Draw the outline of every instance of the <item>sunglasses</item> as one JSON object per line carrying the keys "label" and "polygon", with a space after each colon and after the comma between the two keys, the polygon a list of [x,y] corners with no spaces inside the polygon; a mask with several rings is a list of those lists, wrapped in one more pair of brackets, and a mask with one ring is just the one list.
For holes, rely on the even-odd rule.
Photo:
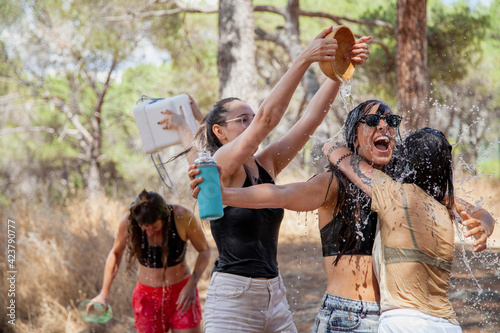
{"label": "sunglasses", "polygon": [[384,119],[388,126],[394,128],[400,127],[399,126],[401,122],[402,118],[402,117],[398,115],[387,115],[371,114],[367,114],[369,115],[364,115],[360,118],[359,122],[360,122],[364,123],[370,127],[375,127],[379,125],[380,121],[380,119]]}
{"label": "sunglasses", "polygon": [[245,128],[246,128],[249,126],[253,119],[255,115],[256,114],[245,114],[238,117],[228,120],[224,121],[224,123],[234,122],[237,121],[241,121],[242,126]]}

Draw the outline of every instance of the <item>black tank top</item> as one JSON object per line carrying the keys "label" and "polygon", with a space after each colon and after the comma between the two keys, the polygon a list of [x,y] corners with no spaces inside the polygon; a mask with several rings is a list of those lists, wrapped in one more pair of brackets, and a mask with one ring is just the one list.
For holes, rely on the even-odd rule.
{"label": "black tank top", "polygon": [[[173,209],[171,205],[168,206],[172,220],[171,226],[168,231],[168,240],[167,247],[168,245],[167,267],[172,267],[184,261],[187,242],[181,239],[179,235],[176,227]],[[141,255],[138,260],[140,264],[149,268],[163,268],[162,255],[162,246],[151,246],[148,242],[146,236],[143,245],[141,248]]]}
{"label": "black tank top", "polygon": [[[326,225],[320,230],[323,256],[325,257],[330,256],[335,256],[341,253],[351,255],[372,255],[372,249],[374,242],[376,229],[377,217],[376,213],[372,212],[368,217],[366,223],[361,223],[358,232],[359,242],[346,245],[341,236],[339,239],[340,225],[341,223],[336,216]],[[354,230],[356,227],[355,223],[352,223],[351,226]]]}
{"label": "black tank top", "polygon": [[[365,206],[366,214],[366,219],[357,226],[354,220],[350,225],[351,232],[357,232],[359,240],[348,245],[340,234],[341,220],[340,216],[335,215],[331,221],[320,230],[323,257],[340,255],[341,253],[349,255],[372,255],[372,249],[375,237],[377,220],[377,214]],[[332,176],[331,182],[335,173],[331,172]],[[344,209],[349,209],[348,207],[344,207]]]}
{"label": "black tank top", "polygon": [[[279,230],[284,214],[284,209],[250,209],[228,206],[224,210],[224,216],[219,219],[210,221],[212,234],[218,248],[219,256],[215,263],[214,271],[227,273],[254,278],[272,278],[277,277],[279,273],[277,259],[277,246]],[[260,177],[254,182],[258,184],[265,183],[275,184],[272,177],[257,163]],[[252,186],[251,178],[247,175],[243,188]]]}

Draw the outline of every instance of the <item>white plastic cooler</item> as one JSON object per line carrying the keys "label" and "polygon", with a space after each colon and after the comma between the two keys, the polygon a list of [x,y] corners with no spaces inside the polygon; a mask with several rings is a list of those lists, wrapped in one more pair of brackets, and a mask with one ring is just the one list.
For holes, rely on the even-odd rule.
{"label": "white plastic cooler", "polygon": [[144,151],[148,155],[159,151],[169,146],[181,143],[178,133],[174,130],[164,130],[162,125],[157,124],[165,115],[161,113],[167,109],[178,114],[180,113],[179,108],[181,105],[186,122],[192,131],[196,131],[197,125],[190,104],[189,95],[183,94],[168,98],[151,99],[143,97],[141,102],[136,105],[133,110],[136,123],[138,127]]}

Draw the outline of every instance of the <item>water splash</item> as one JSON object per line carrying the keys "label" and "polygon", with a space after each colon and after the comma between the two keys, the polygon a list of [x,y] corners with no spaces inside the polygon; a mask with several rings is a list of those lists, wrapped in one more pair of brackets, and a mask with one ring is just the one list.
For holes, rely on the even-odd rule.
{"label": "water splash", "polygon": [[351,84],[350,80],[345,81],[341,80],[341,82],[339,92],[344,108],[348,114],[354,107],[354,101],[351,94]]}

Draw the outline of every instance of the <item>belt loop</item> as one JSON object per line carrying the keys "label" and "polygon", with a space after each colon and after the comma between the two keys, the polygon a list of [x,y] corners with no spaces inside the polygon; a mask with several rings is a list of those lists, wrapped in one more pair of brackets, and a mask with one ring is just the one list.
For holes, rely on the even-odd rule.
{"label": "belt loop", "polygon": [[361,316],[363,318],[365,318],[367,313],[367,306],[365,301],[361,301],[362,305]]}
{"label": "belt loop", "polygon": [[251,286],[252,282],[252,278],[247,278],[246,287],[245,285],[245,290],[249,290]]}
{"label": "belt loop", "polygon": [[210,285],[212,284],[214,280],[218,273],[217,271],[213,271],[212,274],[210,281]]}

